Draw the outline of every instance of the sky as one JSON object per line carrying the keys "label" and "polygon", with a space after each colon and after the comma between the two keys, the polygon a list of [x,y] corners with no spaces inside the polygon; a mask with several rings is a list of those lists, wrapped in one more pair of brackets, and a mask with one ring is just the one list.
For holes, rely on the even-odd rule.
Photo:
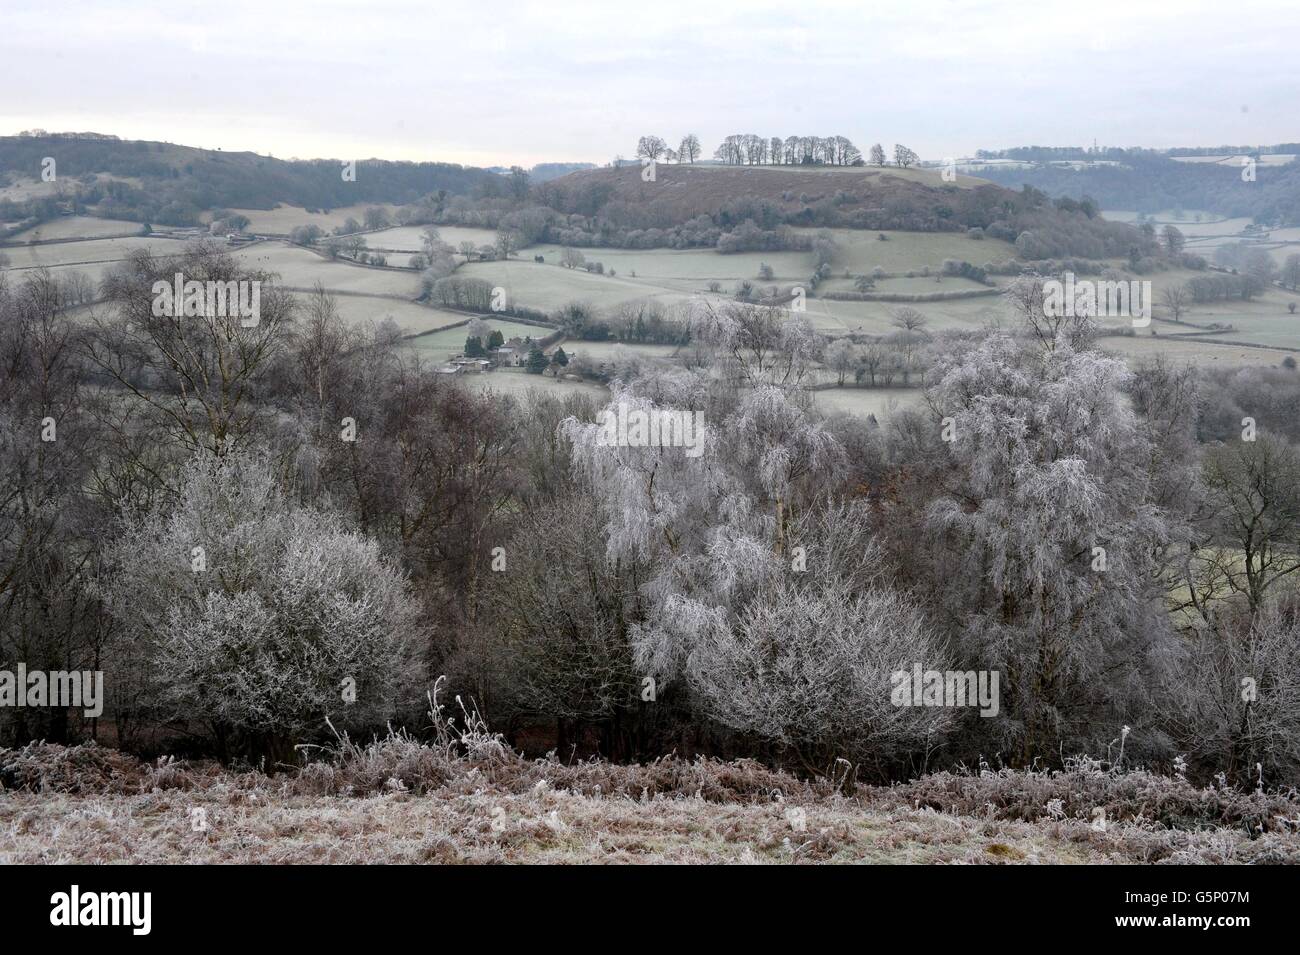
{"label": "sky", "polygon": [[630,2],[383,0],[223,0],[193,4],[183,0],[1,0],[0,10],[0,136],[31,128],[84,131],[297,158],[437,160],[474,165],[530,165],[548,161],[604,162],[634,155],[637,137],[654,133],[674,145],[687,133],[698,134],[708,155],[726,134],[849,136],[864,152],[873,142],[907,144],[925,159],[968,156],[976,149],[1031,145],[1257,145],[1300,140],[1300,3],[1295,0],[1091,0],[1068,3],[1051,0],[805,0],[777,4],[760,0],[634,0]]}

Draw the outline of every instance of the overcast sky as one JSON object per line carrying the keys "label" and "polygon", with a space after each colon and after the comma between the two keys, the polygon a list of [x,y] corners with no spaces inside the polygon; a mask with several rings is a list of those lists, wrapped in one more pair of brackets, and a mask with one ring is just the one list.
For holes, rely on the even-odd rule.
{"label": "overcast sky", "polygon": [[28,128],[83,130],[288,157],[385,158],[528,166],[541,161],[606,161],[633,154],[638,135],[654,132],[674,145],[686,131],[698,133],[708,155],[726,133],[847,135],[864,151],[874,142],[907,144],[928,159],[1024,144],[1179,145],[1258,144],[1300,140],[1300,1],[1036,0],[806,0],[796,3],[720,0],[621,2],[444,2],[440,0],[221,0],[214,2],[4,0],[0,17],[0,135]]}

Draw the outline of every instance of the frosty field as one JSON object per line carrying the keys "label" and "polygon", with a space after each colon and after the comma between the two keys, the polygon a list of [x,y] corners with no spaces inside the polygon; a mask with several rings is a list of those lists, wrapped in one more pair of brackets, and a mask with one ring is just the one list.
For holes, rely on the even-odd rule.
{"label": "frosty field", "polygon": [[[146,762],[90,743],[71,748],[42,744],[0,752],[0,864],[540,863],[965,864],[1198,863],[1300,862],[1300,838],[1284,818],[1300,811],[1293,795],[1199,790],[1184,781],[1137,771],[1118,773],[1076,768],[1059,772],[938,773],[888,788],[805,780],[748,761],[688,760],[673,755],[647,764],[618,765],[600,761],[527,760],[486,739],[464,754],[398,737],[341,752],[329,761],[267,777],[259,771],[228,772],[211,763]],[[1094,825],[1100,808],[1109,825]]]}

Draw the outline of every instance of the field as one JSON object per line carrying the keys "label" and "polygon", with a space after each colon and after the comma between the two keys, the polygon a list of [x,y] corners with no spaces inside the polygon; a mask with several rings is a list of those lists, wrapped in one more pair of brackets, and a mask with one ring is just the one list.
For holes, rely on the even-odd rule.
{"label": "field", "polygon": [[[374,296],[340,295],[335,298],[336,309],[341,318],[353,324],[379,323],[390,319],[407,335],[439,329],[465,321],[469,317],[463,314],[432,308],[413,302],[406,302]],[[304,302],[309,296],[304,293],[295,293],[295,298]],[[460,347],[465,342],[461,336]]]}
{"label": "field", "polygon": [[[288,234],[295,226],[313,224],[328,232],[342,226],[349,217],[363,223],[366,209],[372,204],[364,204],[310,213],[300,207],[285,205],[270,210],[248,209],[234,209],[230,211],[244,215],[251,221],[247,230],[256,233]],[[395,205],[375,204],[387,211],[391,217],[396,211]]]}
{"label": "field", "polygon": [[814,405],[827,414],[842,412],[860,416],[875,415],[881,421],[888,414],[899,409],[920,406],[922,398],[921,392],[914,388],[846,388],[823,389],[813,392]]}
{"label": "field", "polygon": [[584,393],[605,401],[609,394],[602,386],[589,382],[578,382],[562,378],[555,378],[550,375],[537,375],[529,374],[519,368],[503,369],[484,374],[469,374],[456,379],[466,387],[482,393],[489,392],[520,397],[535,391],[542,394],[565,394]]}
{"label": "field", "polygon": [[[711,249],[669,250],[665,249],[629,250],[610,248],[579,249],[588,262],[600,262],[608,272],[612,267],[620,278],[630,278],[682,292],[703,291],[710,280],[723,282],[724,291],[731,292],[738,281],[749,280],[760,286],[770,282],[787,284],[806,281],[814,268],[814,260],[811,252],[748,252],[722,255]],[[559,263],[562,250],[558,246],[543,244],[521,251],[520,256],[544,255],[548,266]],[[771,280],[759,280],[758,273],[761,264],[768,264],[775,272]]]}
{"label": "field", "polygon": [[315,252],[278,242],[265,242],[237,249],[233,254],[250,268],[268,271],[277,274],[281,284],[296,288],[312,288],[318,281],[329,289],[349,293],[376,295],[389,295],[408,300],[413,300],[418,293],[418,275],[414,272],[379,269],[339,260],[332,261]]}
{"label": "field", "polygon": [[10,269],[20,269],[43,266],[50,267],[109,263],[124,260],[136,249],[144,249],[156,255],[179,254],[184,250],[184,244],[176,240],[160,238],[134,237],[113,239],[92,239],[85,241],[65,242],[49,245],[13,246],[0,249],[8,259]]}
{"label": "field", "polygon": [[[1240,167],[1244,159],[1250,158],[1243,154],[1176,156],[1171,158],[1178,162],[1219,164]],[[1297,158],[1292,154],[1266,153],[1259,156],[1257,162],[1261,166],[1279,166],[1288,164]]]}
{"label": "field", "polygon": [[[700,294],[726,300],[742,280],[758,287],[806,283],[815,265],[812,252],[752,252],[722,255],[711,249],[672,250],[582,249],[588,261],[603,263],[605,275],[559,266],[561,248],[551,243],[522,249],[511,260],[464,263],[457,272],[505,288],[509,304],[550,312],[577,301],[607,313],[628,302],[652,299],[671,307]],[[1142,328],[1134,338],[1106,338],[1104,347],[1133,360],[1156,355],[1213,366],[1277,365],[1300,346],[1300,318],[1290,315],[1286,306],[1300,297],[1273,287],[1254,302],[1215,303],[1192,307],[1184,319],[1197,326],[1232,325],[1200,339],[1176,337],[1197,329],[1162,322],[1161,290],[1197,275],[1187,270],[1151,274],[1156,307],[1155,337]],[[232,250],[247,265],[273,273],[283,285],[302,293],[319,283],[335,294],[340,315],[355,323],[394,321],[408,336],[463,323],[468,315],[418,305],[419,278],[415,272],[364,267],[272,240]],[[996,239],[972,240],[962,233],[884,233],[833,229],[838,252],[819,293],[854,291],[853,277],[880,268],[890,275],[877,281],[877,294],[921,295],[986,289],[971,280],[939,274],[946,258],[980,263],[1014,257],[1014,246]],[[23,235],[79,240],[43,245],[5,247],[11,276],[40,265],[58,273],[76,271],[95,281],[137,247],[159,255],[183,251],[180,241],[157,237],[103,238],[136,227],[134,223],[69,215]],[[816,329],[832,337],[847,334],[886,335],[895,331],[890,322],[899,302],[830,300],[815,294],[806,299],[807,317]],[[912,303],[926,316],[930,329],[975,329],[1006,320],[1005,306],[996,296]],[[302,223],[337,224],[350,215],[361,218],[363,206],[333,210],[327,216],[284,205],[272,211],[248,211],[255,230],[286,231]],[[1192,248],[1212,256],[1215,243],[1234,241],[1247,220],[1175,220]],[[390,249],[401,265],[421,248],[422,227],[408,226],[367,233],[368,247]],[[880,414],[885,410],[881,391],[848,389],[817,396],[823,407]],[[465,338],[460,328],[413,340],[412,345],[441,361],[461,350]],[[492,230],[446,226],[438,228],[444,242],[486,244],[496,239]],[[616,344],[567,342],[565,349],[602,362],[613,356]],[[1300,242],[1300,229],[1279,230],[1268,245],[1280,259]],[[543,337],[544,328],[499,322],[507,335]],[[637,353],[667,358],[674,348],[638,346]],[[774,270],[770,280],[757,277],[763,264]],[[808,171],[809,176],[848,175],[842,172]],[[708,292],[710,283],[719,283],[720,293]],[[714,168],[708,175],[732,175]],[[513,381],[500,387],[518,391]]]}
{"label": "field", "polygon": [[58,239],[80,238],[123,235],[139,235],[143,227],[141,223],[124,220],[105,219],[87,216],[62,216],[56,219],[42,223],[17,235],[8,241],[21,242],[29,242]]}
{"label": "field", "polygon": [[[493,739],[478,740],[467,754],[398,737],[345,751],[330,761],[270,777],[253,770],[235,776],[212,764],[149,763],[91,744],[70,748],[41,744],[0,752],[0,768],[10,787],[0,798],[0,864],[226,863],[608,863],[879,864],[1272,863],[1300,861],[1300,837],[1286,822],[1300,811],[1294,795],[1197,789],[1185,781],[1136,771],[991,772],[977,776],[942,772],[889,788],[803,780],[753,763],[667,757],[645,765],[524,759]],[[1099,808],[1106,824],[1093,823]]]}
{"label": "field", "polygon": [[[877,266],[890,273],[897,273],[929,267],[933,271],[940,270],[945,259],[965,260],[977,265],[1016,257],[1013,244],[997,239],[974,240],[959,232],[924,233],[888,231],[883,233],[858,230],[833,229],[829,230],[840,249],[832,264],[836,275],[846,268],[855,274],[868,273]],[[796,230],[813,236],[820,230],[802,229]],[[878,239],[882,233],[887,240]]]}
{"label": "field", "polygon": [[[1243,230],[1253,222],[1249,217],[1227,218],[1210,213],[1184,212],[1181,219],[1168,210],[1152,216],[1153,224],[1160,228],[1167,224],[1175,226],[1185,235],[1187,251],[1202,255],[1212,262],[1215,251],[1219,246],[1244,241],[1268,251],[1280,266],[1289,255],[1300,252],[1300,227],[1267,229],[1267,238],[1244,235]],[[1132,222],[1136,220],[1136,213],[1121,211],[1106,211],[1104,215],[1117,221]]]}
{"label": "field", "polygon": [[0,247],[0,254],[9,259],[9,267],[1,273],[19,279],[29,270],[46,267],[55,277],[76,271],[95,283],[100,282],[108,270],[125,259],[135,250],[144,249],[155,255],[180,254],[184,249],[184,244],[179,240],[145,237],[114,239],[92,239],[44,245]]}
{"label": "field", "polygon": [[[429,335],[423,335],[410,341],[411,346],[441,359],[452,357],[461,353],[465,345],[467,334],[466,328],[461,327]],[[507,340],[513,337],[541,339],[552,331],[548,328],[495,319],[489,316],[484,318],[491,330],[499,330]],[[471,320],[474,316],[451,312],[434,313],[456,318],[460,323]],[[425,309],[432,312],[436,310]]]}
{"label": "field", "polygon": [[[422,242],[425,226],[400,226],[364,234],[368,247],[372,249],[384,249],[397,252],[420,253],[423,247]],[[495,244],[496,233],[490,230],[452,226],[437,226],[441,240],[455,247],[467,240],[478,246]]]}
{"label": "field", "polygon": [[581,356],[597,362],[610,360],[617,356],[620,352],[631,355],[654,358],[669,358],[678,352],[677,345],[631,344],[616,342],[596,342],[573,340],[566,340],[561,345],[569,356]]}
{"label": "field", "polygon": [[1293,353],[1269,348],[1210,343],[1193,338],[1181,339],[1142,335],[1129,337],[1106,337],[1099,341],[1100,348],[1132,361],[1150,360],[1161,357],[1176,363],[1187,363],[1210,367],[1278,367],[1286,357],[1296,357]]}
{"label": "field", "polygon": [[458,274],[487,281],[495,287],[504,287],[510,304],[548,311],[555,310],[574,302],[586,303],[598,309],[612,309],[625,302],[641,299],[654,298],[669,304],[686,300],[690,292],[624,276],[621,271],[615,278],[551,264],[538,264],[522,255],[517,260],[469,263],[458,270]]}

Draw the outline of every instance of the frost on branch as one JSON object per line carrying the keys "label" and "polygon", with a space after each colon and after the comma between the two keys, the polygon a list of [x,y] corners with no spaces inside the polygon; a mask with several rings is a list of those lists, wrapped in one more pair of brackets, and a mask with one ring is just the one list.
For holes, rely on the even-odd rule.
{"label": "frost on branch", "polygon": [[[406,684],[419,678],[411,653],[418,639],[418,610],[403,575],[371,539],[346,528],[334,514],[296,505],[276,484],[268,458],[249,451],[221,458],[197,457],[189,463],[176,504],[128,516],[105,564],[114,568],[102,584],[107,600],[132,630],[123,637],[133,648],[117,677],[166,717],[269,738],[310,736],[320,731],[327,716],[339,727],[379,723],[393,714]],[[355,702],[344,703],[339,687],[347,677],[356,682]],[[192,548],[203,547],[203,571],[194,571]]]}
{"label": "frost on branch", "polygon": [[[1007,734],[1029,748],[1053,737],[1067,712],[1080,722],[1093,705],[1148,693],[1158,642],[1169,633],[1150,590],[1155,573],[1151,554],[1170,537],[1163,515],[1148,502],[1151,450],[1122,394],[1128,375],[1120,361],[1058,341],[1051,350],[1027,347],[998,334],[944,369],[928,397],[934,410],[953,421],[954,440],[947,445],[946,492],[931,501],[928,511],[940,597],[956,620],[965,620],[964,653],[988,669],[1002,670],[1012,694]],[[1108,568],[1100,574],[1091,566],[1096,545],[1105,548]]]}

